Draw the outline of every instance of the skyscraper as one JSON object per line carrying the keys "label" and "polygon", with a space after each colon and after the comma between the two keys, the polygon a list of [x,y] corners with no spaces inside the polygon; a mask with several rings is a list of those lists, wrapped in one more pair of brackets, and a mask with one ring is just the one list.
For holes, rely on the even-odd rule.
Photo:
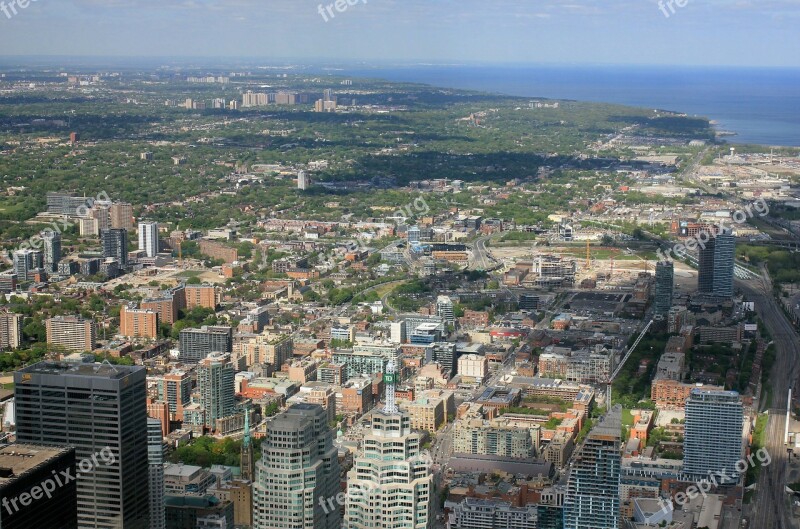
{"label": "skyscraper", "polygon": [[437,315],[443,319],[447,324],[454,324],[455,318],[454,305],[452,299],[447,296],[438,296],[436,306],[436,311]]}
{"label": "skyscraper", "polygon": [[674,266],[672,262],[668,261],[663,261],[656,264],[655,283],[655,302],[654,304],[655,314],[666,318],[672,305],[674,290]]}
{"label": "skyscraper", "polygon": [[44,258],[43,256],[44,267],[48,273],[56,272],[58,268],[58,264],[61,259],[61,234],[52,230],[49,230],[41,233],[43,244]]}
{"label": "skyscraper", "polygon": [[101,231],[101,242],[103,250],[103,257],[116,259],[121,267],[126,267],[128,264],[128,234],[125,229],[117,228],[110,229]]}
{"label": "skyscraper", "polygon": [[179,335],[180,362],[188,363],[197,363],[198,362],[213,352],[232,352],[232,340],[233,333],[231,327],[223,326],[206,326],[199,328],[182,329]]}
{"label": "skyscraper", "polygon": [[599,424],[592,429],[575,459],[569,476],[567,496],[565,502],[564,529],[615,529],[619,528],[620,506],[621,436],[621,408],[617,407],[609,412]]}
{"label": "skyscraper", "polygon": [[431,525],[431,509],[433,498],[433,476],[430,457],[422,451],[423,435],[411,431],[411,421],[409,415],[398,411],[395,402],[395,364],[393,359],[389,365],[384,379],[386,386],[386,407],[372,415],[371,431],[364,437],[363,454],[356,459],[349,473],[344,524],[343,529],[428,529]]}
{"label": "skyscraper", "polygon": [[110,205],[110,221],[112,229],[117,229],[132,230],[134,225],[133,208],[130,203],[120,202],[116,202]]}
{"label": "skyscraper", "polygon": [[248,404],[245,410],[244,435],[240,456],[241,479],[250,482],[253,480],[254,468],[253,445],[252,444],[250,429],[250,409]]}
{"label": "skyscraper", "polygon": [[[21,444],[13,444],[0,448],[0,498],[2,498],[0,513],[2,529],[30,529],[34,528],[61,529],[78,529],[77,508],[77,489],[74,481],[59,484],[54,477],[66,474],[74,477],[76,471],[75,450],[69,447],[63,448]],[[43,495],[42,488],[47,492]]]}
{"label": "skyscraper", "polygon": [[254,496],[253,529],[341,529],[341,518],[338,506],[332,509],[327,508],[328,500],[336,497],[340,490],[340,469],[337,450],[333,445],[327,414],[322,406],[310,404],[296,404],[268,421],[266,438],[262,441],[262,458],[256,464],[256,479],[254,485]]}
{"label": "skyscraper", "polygon": [[140,251],[144,251],[148,258],[156,257],[159,251],[159,232],[158,223],[154,222],[140,222],[138,226],[138,247]]}
{"label": "skyscraper", "polygon": [[737,462],[741,459],[743,448],[743,407],[739,394],[732,391],[717,391],[694,388],[686,401],[685,416],[684,461],[684,473],[694,479],[708,478],[710,474],[715,474],[724,471],[731,478],[726,480],[722,476],[716,477],[717,482],[732,483],[736,481],[732,476]]}
{"label": "skyscraper", "polygon": [[299,171],[298,173],[297,182],[298,186],[298,190],[306,190],[310,187],[311,183],[310,178],[305,171]]}
{"label": "skyscraper", "polygon": [[147,429],[148,437],[147,448],[148,460],[150,529],[164,529],[166,524],[164,498],[165,494],[164,477],[164,450],[161,426],[161,420],[147,417]]}
{"label": "skyscraper", "polygon": [[24,319],[24,315],[12,313],[2,310],[0,313],[0,350],[11,349],[15,349],[19,348],[23,340],[22,328]]}
{"label": "skyscraper", "polygon": [[78,512],[79,527],[100,529],[149,529],[148,506],[148,433],[146,399],[146,369],[139,366],[113,366],[109,364],[88,363],[41,362],[19,370],[14,374],[17,432],[17,442],[44,445],[63,445],[75,447],[79,473],[77,480]]}
{"label": "skyscraper", "polygon": [[205,410],[206,427],[214,429],[216,420],[234,414],[235,370],[229,353],[212,353],[197,364],[197,384],[200,397],[199,403]]}
{"label": "skyscraper", "polygon": [[733,296],[734,290],[733,286],[735,259],[735,238],[730,229],[723,229],[715,236],[716,230],[712,232],[703,232],[697,237],[701,240],[709,239],[699,249],[699,259],[698,288],[699,292],[710,294],[721,297],[729,298]]}
{"label": "skyscraper", "polygon": [[13,252],[12,256],[13,266],[13,270],[20,282],[32,281],[33,277],[33,272],[38,269],[43,267],[43,256],[41,251],[26,249]]}

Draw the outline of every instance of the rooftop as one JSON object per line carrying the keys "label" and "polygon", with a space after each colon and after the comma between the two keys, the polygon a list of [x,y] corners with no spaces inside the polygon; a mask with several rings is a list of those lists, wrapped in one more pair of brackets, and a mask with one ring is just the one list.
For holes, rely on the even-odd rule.
{"label": "rooftop", "polygon": [[61,448],[24,444],[14,444],[0,448],[0,487],[22,476],[49,461],[55,458],[70,452],[73,448]]}
{"label": "rooftop", "polygon": [[92,377],[115,379],[123,378],[134,373],[146,370],[141,366],[131,366],[113,365],[109,363],[82,363],[78,364],[72,363],[44,361],[30,366],[17,371],[22,374],[23,383],[26,374],[61,375]]}

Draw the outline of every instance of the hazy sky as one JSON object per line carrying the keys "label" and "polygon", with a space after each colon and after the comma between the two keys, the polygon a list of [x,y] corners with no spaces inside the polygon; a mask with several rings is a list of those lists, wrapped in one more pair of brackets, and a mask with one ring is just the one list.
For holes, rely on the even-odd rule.
{"label": "hazy sky", "polygon": [[662,11],[657,0],[349,0],[356,3],[326,22],[318,12],[319,0],[31,0],[29,6],[8,17],[0,10],[0,56],[23,55],[54,55],[246,57],[314,59],[456,62],[470,61],[487,62],[640,64],[784,66],[800,66],[800,0],[678,0],[686,6]]}

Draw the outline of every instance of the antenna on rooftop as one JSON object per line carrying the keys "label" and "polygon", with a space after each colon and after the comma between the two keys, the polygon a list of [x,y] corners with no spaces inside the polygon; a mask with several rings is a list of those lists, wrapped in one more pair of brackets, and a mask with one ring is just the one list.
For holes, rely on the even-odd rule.
{"label": "antenna on rooftop", "polygon": [[396,378],[396,362],[394,358],[388,362],[385,375],[384,373],[385,394],[386,402],[383,412],[387,414],[394,414],[398,413],[398,407],[397,409],[395,390]]}

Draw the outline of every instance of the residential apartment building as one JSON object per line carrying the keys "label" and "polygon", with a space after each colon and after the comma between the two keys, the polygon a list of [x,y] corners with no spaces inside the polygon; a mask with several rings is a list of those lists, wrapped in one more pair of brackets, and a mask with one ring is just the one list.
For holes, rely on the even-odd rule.
{"label": "residential apartment building", "polygon": [[261,365],[267,365],[274,371],[279,371],[284,362],[292,358],[294,343],[292,337],[288,335],[266,332],[241,341],[236,344],[235,353],[237,357],[245,357],[248,366]]}
{"label": "residential apartment building", "polygon": [[156,257],[160,250],[159,241],[159,227],[157,222],[140,222],[138,226],[138,245],[139,251],[143,251],[148,258]]}
{"label": "residential apartment building", "polygon": [[133,229],[134,225],[133,208],[130,203],[120,202],[113,202],[110,207],[110,221],[112,229],[122,229],[129,231]]}
{"label": "residential apartment building", "polygon": [[120,324],[119,331],[120,335],[129,338],[134,338],[157,339],[159,335],[159,317],[158,313],[151,310],[134,308],[128,305],[122,305],[120,312]]}
{"label": "residential apartment building", "polygon": [[517,427],[501,421],[487,421],[480,419],[465,419],[456,422],[454,426],[453,443],[453,452],[458,453],[480,455],[494,455],[512,458],[531,458],[534,454],[534,446],[530,430]]}
{"label": "residential apartment building", "polygon": [[180,361],[188,363],[197,363],[208,355],[213,352],[232,352],[232,343],[233,331],[231,327],[225,326],[204,326],[200,328],[195,328],[183,329],[179,335],[179,339]]}
{"label": "residential apartment building", "polygon": [[23,315],[12,313],[5,311],[0,311],[0,350],[15,349],[19,348],[23,342],[23,336],[22,332],[24,317]]}
{"label": "residential apartment building", "polygon": [[202,239],[198,242],[199,252],[205,255],[212,259],[218,259],[230,264],[239,260],[238,257],[238,252],[236,249],[215,241],[204,239]]}
{"label": "residential apartment building", "polygon": [[191,373],[187,371],[177,370],[171,372],[158,377],[153,377],[156,383],[156,387],[158,396],[158,400],[167,404],[171,420],[179,421],[183,421],[183,409],[191,403],[192,381]]}
{"label": "residential apartment building", "polygon": [[655,404],[658,409],[685,410],[687,400],[694,389],[703,389],[711,391],[721,391],[725,389],[718,386],[705,386],[701,384],[687,384],[671,379],[656,379],[651,386],[651,399]]}
{"label": "residential apartment building", "polygon": [[205,418],[207,427],[213,428],[216,420],[233,415],[235,410],[234,396],[235,392],[235,370],[231,360],[231,355],[227,353],[212,353],[197,364],[197,387],[200,398],[199,403],[206,410]]}
{"label": "residential apartment building", "polygon": [[[743,454],[743,436],[744,414],[742,400],[737,392],[729,391],[716,391],[700,388],[694,388],[686,402],[685,412],[684,473],[694,479],[707,479],[724,469],[734,469]],[[738,477],[734,477],[735,473],[729,472],[728,476],[717,476],[717,481],[726,484],[738,483]]]}
{"label": "residential apartment building", "polygon": [[126,229],[118,228],[114,228],[106,230],[101,230],[101,243],[103,250],[103,258],[112,258],[118,262],[119,266],[125,268],[128,264],[128,233]]}
{"label": "residential apartment building", "polygon": [[707,232],[707,242],[699,248],[698,287],[699,292],[710,294],[724,298],[729,298],[733,296],[734,288],[735,247],[736,247],[735,237],[730,229],[720,230],[715,228]]}
{"label": "residential apartment building", "polygon": [[621,426],[621,408],[617,407],[611,410],[591,431],[573,462],[568,481],[568,491],[564,507],[564,529],[618,529],[620,524]]}
{"label": "residential apartment building", "polygon": [[59,346],[71,351],[84,352],[92,351],[97,340],[96,333],[96,329],[94,321],[77,316],[59,316],[46,320],[47,343],[52,345]]}
{"label": "residential apartment building", "polygon": [[221,288],[213,285],[186,285],[184,290],[185,302],[185,307],[190,310],[196,307],[206,308],[215,310],[221,301],[222,293]]}

